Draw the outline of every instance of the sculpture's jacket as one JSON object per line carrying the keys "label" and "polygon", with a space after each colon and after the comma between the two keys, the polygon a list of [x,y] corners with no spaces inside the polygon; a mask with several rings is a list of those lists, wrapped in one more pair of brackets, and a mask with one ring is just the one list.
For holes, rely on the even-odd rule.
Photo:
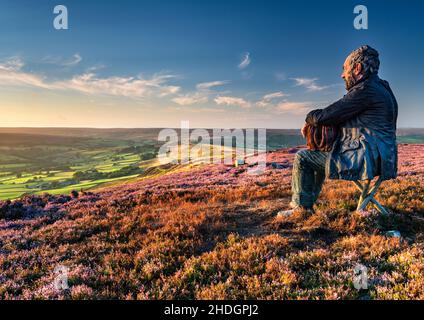
{"label": "sculpture's jacket", "polygon": [[339,134],[329,155],[326,168],[327,177],[331,179],[356,180],[365,180],[380,176],[385,180],[396,178],[397,174],[397,159],[396,126],[398,111],[398,105],[395,97],[387,81],[381,80],[376,73],[362,79],[351,88],[343,98],[324,109],[313,110],[307,115],[306,122],[312,125],[337,125],[339,129]]}

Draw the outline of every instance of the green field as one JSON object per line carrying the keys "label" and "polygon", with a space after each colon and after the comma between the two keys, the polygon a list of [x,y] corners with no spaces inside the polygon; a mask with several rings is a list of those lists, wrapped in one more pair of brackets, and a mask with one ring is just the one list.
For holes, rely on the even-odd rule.
{"label": "green field", "polygon": [[85,131],[79,132],[73,132],[76,136],[68,136],[66,131],[53,134],[40,129],[37,133],[0,133],[0,200],[16,199],[26,194],[39,194],[43,193],[58,194],[68,194],[73,190],[88,190],[105,184],[114,183],[136,178],[141,175],[147,167],[148,159],[154,159],[160,145],[150,136],[141,134],[130,136],[107,132],[103,138]]}

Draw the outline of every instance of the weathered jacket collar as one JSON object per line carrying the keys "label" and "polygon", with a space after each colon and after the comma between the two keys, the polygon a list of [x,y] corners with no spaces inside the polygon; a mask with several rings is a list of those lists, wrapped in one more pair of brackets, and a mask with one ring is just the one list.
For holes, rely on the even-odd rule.
{"label": "weathered jacket collar", "polygon": [[356,83],[349,91],[349,92],[354,89],[362,83],[366,81],[375,81],[380,79],[378,75],[379,74],[373,73],[375,74],[369,74],[365,76],[356,82]]}

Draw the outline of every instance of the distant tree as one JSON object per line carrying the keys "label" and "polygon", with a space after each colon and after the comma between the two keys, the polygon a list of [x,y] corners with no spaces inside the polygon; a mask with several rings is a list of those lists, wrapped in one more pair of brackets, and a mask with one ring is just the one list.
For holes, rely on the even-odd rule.
{"label": "distant tree", "polygon": [[155,153],[148,152],[150,153],[145,153],[140,155],[140,159],[143,160],[148,160],[153,159],[157,156],[156,155]]}

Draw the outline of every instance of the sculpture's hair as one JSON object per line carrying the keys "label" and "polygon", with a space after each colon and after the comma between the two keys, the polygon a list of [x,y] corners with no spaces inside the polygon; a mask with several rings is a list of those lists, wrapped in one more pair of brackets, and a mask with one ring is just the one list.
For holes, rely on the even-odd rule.
{"label": "sculpture's hair", "polygon": [[363,74],[365,75],[374,74],[378,74],[380,64],[379,55],[378,51],[367,45],[364,45],[357,49],[352,52],[349,56],[349,63],[351,67],[354,67],[357,63],[361,63],[363,68]]}

